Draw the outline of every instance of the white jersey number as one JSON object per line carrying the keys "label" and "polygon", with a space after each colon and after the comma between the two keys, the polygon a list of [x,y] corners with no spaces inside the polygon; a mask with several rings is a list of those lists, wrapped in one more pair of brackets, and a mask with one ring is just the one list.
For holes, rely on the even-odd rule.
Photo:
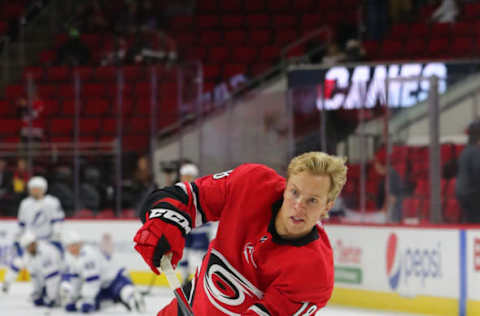
{"label": "white jersey number", "polygon": [[217,180],[220,179],[221,179],[230,175],[230,173],[234,170],[232,169],[230,170],[218,173],[213,175],[213,179]]}

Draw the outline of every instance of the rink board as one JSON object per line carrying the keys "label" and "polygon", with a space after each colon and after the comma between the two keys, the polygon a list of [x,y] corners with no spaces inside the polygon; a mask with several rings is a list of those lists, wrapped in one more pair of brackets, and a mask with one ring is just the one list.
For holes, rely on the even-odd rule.
{"label": "rink board", "polygon": [[[463,227],[443,228],[419,227],[339,225],[327,225],[327,229],[334,250],[336,283],[334,292],[330,303],[351,306],[419,313],[433,313],[439,315],[480,315],[480,228]],[[98,243],[104,234],[111,234],[114,246],[113,261],[127,268],[136,284],[163,286],[167,284],[163,276],[154,276],[147,266],[133,248],[133,236],[142,223],[135,220],[70,220],[65,222],[65,230],[76,230],[88,243]],[[17,225],[15,220],[2,220],[0,224],[0,280],[3,279],[4,268],[12,254],[11,244]],[[22,280],[28,279],[28,273],[19,275]]]}
{"label": "rink board", "polygon": [[342,225],[330,225],[326,227],[335,255],[335,289],[330,303],[335,304],[416,313],[443,315],[480,315],[480,230],[469,227],[420,227]]}
{"label": "rink board", "polygon": [[467,232],[466,244],[467,244],[466,258],[467,268],[467,296],[469,299],[467,302],[467,307],[468,315],[480,315],[480,228],[478,229],[469,229]]}

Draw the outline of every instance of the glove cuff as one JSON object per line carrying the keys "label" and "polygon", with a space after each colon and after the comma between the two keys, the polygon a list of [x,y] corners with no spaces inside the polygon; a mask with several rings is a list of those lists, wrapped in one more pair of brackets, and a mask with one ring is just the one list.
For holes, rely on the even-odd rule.
{"label": "glove cuff", "polygon": [[149,211],[148,217],[147,221],[154,219],[159,219],[165,222],[173,225],[179,228],[182,233],[184,237],[192,230],[192,221],[190,216],[186,213],[169,209],[163,208],[154,208]]}

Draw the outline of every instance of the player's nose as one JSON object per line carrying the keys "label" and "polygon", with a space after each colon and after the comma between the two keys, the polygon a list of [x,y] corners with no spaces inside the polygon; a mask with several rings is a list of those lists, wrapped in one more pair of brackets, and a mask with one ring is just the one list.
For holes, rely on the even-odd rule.
{"label": "player's nose", "polygon": [[301,198],[297,198],[295,201],[294,206],[295,215],[301,215],[304,211],[305,207],[305,203],[304,202]]}

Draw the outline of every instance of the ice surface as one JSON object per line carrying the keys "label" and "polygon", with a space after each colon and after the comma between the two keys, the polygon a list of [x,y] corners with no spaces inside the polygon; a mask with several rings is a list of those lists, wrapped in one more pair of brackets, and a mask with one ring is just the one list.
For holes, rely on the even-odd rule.
{"label": "ice surface", "polygon": [[[13,283],[8,294],[0,293],[0,316],[37,316],[83,315],[78,313],[68,313],[59,308],[51,310],[44,308],[40,308],[33,306],[29,299],[29,294],[31,290],[30,283]],[[103,316],[117,316],[150,315],[155,316],[157,312],[173,298],[173,294],[166,288],[155,288],[150,295],[145,296],[147,308],[147,310],[143,315],[135,312],[129,312],[121,305],[108,306],[100,311],[88,315]],[[399,316],[407,315],[412,316],[412,314],[395,313],[391,312],[387,313],[378,311],[362,310],[350,308],[342,308],[334,306],[330,306],[317,313],[317,316]]]}

